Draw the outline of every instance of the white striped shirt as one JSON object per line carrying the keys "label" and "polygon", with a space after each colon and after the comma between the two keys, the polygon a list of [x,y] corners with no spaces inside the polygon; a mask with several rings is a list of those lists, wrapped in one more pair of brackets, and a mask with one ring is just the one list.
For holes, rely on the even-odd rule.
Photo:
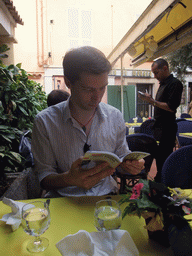
{"label": "white striped shirt", "polygon": [[[125,132],[125,123],[120,111],[109,105],[104,103],[100,103],[95,113],[88,138],[81,127],[71,116],[69,106],[69,98],[68,100],[47,108],[39,113],[35,118],[32,135],[32,150],[35,165],[34,168],[38,173],[40,181],[50,174],[66,172],[70,170],[72,163],[84,154],[83,149],[85,143],[91,145],[90,150],[101,151],[106,151],[113,152],[121,158],[130,152],[126,141]],[[110,176],[102,180],[91,189],[87,190],[73,186],[74,187],[65,187],[56,191],[62,196],[82,196],[86,195],[90,196],[103,195],[107,194],[113,191],[117,191],[117,185],[113,178]]]}

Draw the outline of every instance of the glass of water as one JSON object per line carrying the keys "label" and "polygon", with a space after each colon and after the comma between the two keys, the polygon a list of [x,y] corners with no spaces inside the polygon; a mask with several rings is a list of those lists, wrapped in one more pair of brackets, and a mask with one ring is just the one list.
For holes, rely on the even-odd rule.
{"label": "glass of water", "polygon": [[50,224],[50,216],[49,205],[49,201],[43,202],[45,201],[34,201],[29,204],[25,204],[22,209],[22,221],[21,223],[24,230],[27,234],[32,236],[35,238],[30,240],[27,246],[27,250],[30,252],[41,252],[45,250],[48,246],[49,244],[49,240],[45,238],[40,237],[40,235],[44,233],[48,228]]}
{"label": "glass of water", "polygon": [[105,231],[119,229],[121,226],[122,219],[122,215],[119,204],[114,200],[110,199],[103,199],[105,200],[98,201],[96,204],[95,210],[94,213],[95,227],[96,227],[98,231]]}

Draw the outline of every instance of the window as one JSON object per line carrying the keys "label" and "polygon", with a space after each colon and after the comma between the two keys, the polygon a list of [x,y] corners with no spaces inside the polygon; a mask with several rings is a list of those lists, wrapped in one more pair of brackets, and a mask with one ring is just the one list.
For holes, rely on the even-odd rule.
{"label": "window", "polygon": [[137,104],[136,109],[137,117],[146,117],[146,118],[148,117],[152,117],[152,108],[151,104],[148,103],[142,100],[138,97],[138,91],[145,92],[146,92],[146,89],[149,94],[152,94],[152,85],[150,84],[137,84],[136,89],[136,100]]}

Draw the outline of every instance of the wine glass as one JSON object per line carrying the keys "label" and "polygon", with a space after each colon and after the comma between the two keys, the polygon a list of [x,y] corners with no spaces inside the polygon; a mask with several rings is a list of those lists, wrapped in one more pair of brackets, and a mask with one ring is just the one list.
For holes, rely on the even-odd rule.
{"label": "wine glass", "polygon": [[122,216],[121,210],[119,205],[115,200],[109,199],[105,199],[100,201],[99,200],[96,204],[95,211],[94,210],[95,227],[96,227],[98,231],[107,231],[121,228]]}
{"label": "wine glass", "polygon": [[26,233],[35,237],[31,240],[30,240],[27,246],[27,250],[30,252],[41,252],[45,250],[48,246],[50,241],[46,238],[40,238],[40,235],[44,233],[48,228],[50,224],[50,221],[49,200],[45,201],[47,202],[40,201],[36,201],[32,202],[29,204],[25,204],[22,209],[22,219],[21,223],[23,228]]}

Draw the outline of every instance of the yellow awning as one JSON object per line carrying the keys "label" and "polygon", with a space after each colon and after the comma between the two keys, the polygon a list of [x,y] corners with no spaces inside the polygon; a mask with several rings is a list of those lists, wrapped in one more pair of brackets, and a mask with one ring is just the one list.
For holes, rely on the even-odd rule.
{"label": "yellow awning", "polygon": [[109,55],[108,59],[113,66],[116,63],[118,59],[125,55],[127,52],[132,58],[132,66],[134,67],[138,66],[147,61],[151,61],[170,52],[174,51],[179,48],[191,42],[192,42],[192,0],[153,0],[151,3],[131,28],[125,35]]}

